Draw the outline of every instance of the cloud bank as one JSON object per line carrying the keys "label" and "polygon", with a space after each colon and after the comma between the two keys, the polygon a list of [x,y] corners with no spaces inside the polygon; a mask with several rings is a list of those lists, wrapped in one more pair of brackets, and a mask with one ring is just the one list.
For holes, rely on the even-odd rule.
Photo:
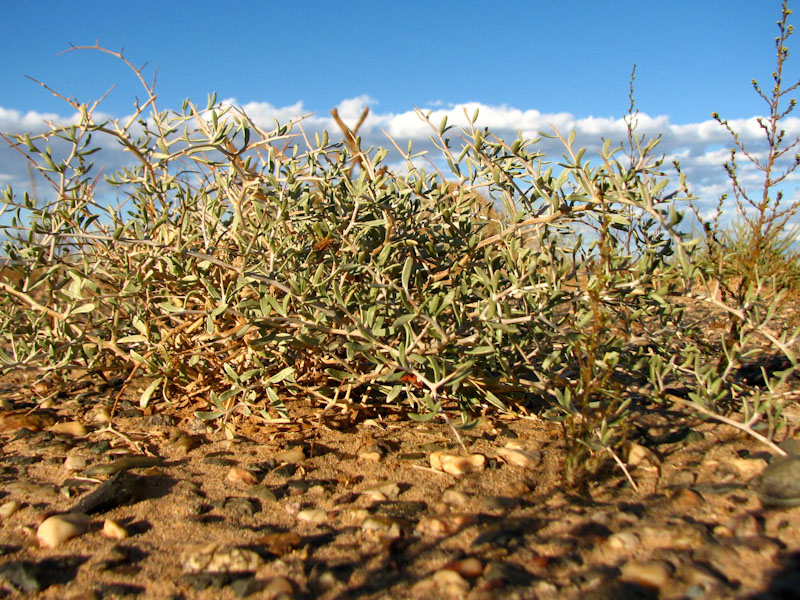
{"label": "cloud bank", "polygon": [[[685,124],[673,124],[667,115],[651,116],[640,112],[637,117],[637,133],[651,139],[662,136],[657,152],[665,155],[665,171],[672,181],[668,190],[677,188],[678,176],[668,168],[673,160],[679,161],[692,193],[703,211],[709,213],[716,205],[721,194],[731,193],[731,187],[722,164],[729,159],[733,140],[729,132],[714,120]],[[438,102],[428,107],[420,107],[436,125],[446,116],[449,123],[459,127],[468,125],[468,116],[479,110],[477,127],[488,127],[491,133],[508,141],[515,140],[520,132],[527,139],[536,139],[540,132],[552,133],[555,126],[565,137],[571,130],[576,132],[576,147],[588,147],[587,159],[602,147],[603,140],[609,139],[613,147],[628,137],[624,118],[590,117],[578,118],[568,113],[549,113],[503,105],[493,106],[475,103],[447,105]],[[363,147],[393,148],[387,133],[404,149],[411,140],[414,152],[427,150],[433,158],[439,156],[431,141],[432,130],[413,109],[401,113],[381,112],[379,102],[367,95],[343,100],[337,107],[343,122],[354,125],[366,105],[373,109],[359,130]],[[227,99],[221,104],[236,106],[262,128],[270,131],[276,122],[283,123],[302,118],[302,128],[313,140],[313,134],[326,128],[334,139],[340,136],[339,130],[329,113],[311,113],[302,102],[280,107],[266,102],[237,103],[235,99]],[[66,123],[75,122],[77,115],[61,115],[30,112],[25,113],[0,107],[0,131],[15,133],[39,133],[46,130],[45,121]],[[30,182],[29,170],[23,157],[0,142],[0,185],[11,185],[18,191],[24,191]],[[731,127],[739,133],[739,139],[758,160],[766,160],[766,137],[756,117],[730,121]],[[740,155],[740,181],[755,194],[763,184],[763,175]],[[563,148],[557,140],[543,138],[536,147],[553,163],[560,161]],[[117,144],[104,149],[109,168],[116,168],[127,160]],[[789,141],[800,135],[800,119],[788,118],[781,122]],[[784,183],[788,197],[797,197],[799,175],[791,175]],[[390,164],[401,166],[400,156],[396,152],[387,159]],[[458,152],[458,142],[452,130],[453,148]],[[728,201],[727,207],[732,209],[732,202]]]}

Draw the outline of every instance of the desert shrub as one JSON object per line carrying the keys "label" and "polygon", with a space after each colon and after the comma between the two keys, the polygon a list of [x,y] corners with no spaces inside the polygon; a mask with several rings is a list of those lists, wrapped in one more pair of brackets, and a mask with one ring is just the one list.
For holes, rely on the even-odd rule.
{"label": "desert shrub", "polygon": [[[680,232],[682,193],[664,194],[669,183],[657,152],[658,139],[644,140],[630,126],[627,149],[608,140],[594,157],[554,130],[565,152],[554,165],[536,148],[540,139],[504,140],[477,126],[478,114],[468,115],[460,129],[421,113],[439,153],[428,170],[418,167],[422,156],[389,140],[408,168],[392,172],[385,164],[387,149],[363,148],[356,134],[362,119],[351,129],[333,112],[344,138],[332,141],[327,131],[310,137],[299,120],[264,130],[237,108],[218,103],[212,95],[203,108],[185,100],[180,110],[161,110],[140,72],[134,69],[148,95],[129,120],[97,118],[97,106],[66,99],[81,116],[75,125],[52,124],[44,135],[4,136],[50,184],[53,199],[19,197],[10,186],[3,194],[8,264],[0,275],[1,373],[29,368],[48,378],[65,379],[76,370],[89,376],[126,378],[123,389],[144,378],[138,401],[143,407],[157,400],[192,408],[197,416],[232,431],[242,420],[292,416],[292,400],[299,396],[317,399],[321,411],[352,403],[405,406],[420,421],[457,410],[464,425],[486,411],[539,413],[562,424],[569,448],[567,464],[573,474],[592,464],[585,459],[610,455],[620,464],[619,450],[631,432],[632,412],[652,401],[669,401],[676,381],[688,380],[689,404],[712,413],[733,384],[713,368],[717,359],[698,338],[699,324],[685,319],[686,298],[697,296],[697,281],[710,282],[708,261],[695,261],[696,242]],[[113,143],[122,146],[130,160],[103,177],[93,165]],[[116,190],[116,206],[97,192],[106,185]]]}

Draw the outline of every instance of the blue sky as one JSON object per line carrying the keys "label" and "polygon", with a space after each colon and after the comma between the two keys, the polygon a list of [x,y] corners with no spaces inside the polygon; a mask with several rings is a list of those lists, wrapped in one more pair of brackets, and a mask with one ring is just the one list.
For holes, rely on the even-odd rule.
{"label": "blue sky", "polygon": [[477,102],[550,112],[569,112],[577,116],[619,117],[627,107],[628,80],[633,63],[638,64],[637,100],[642,111],[652,115],[668,114],[674,124],[704,120],[714,110],[734,118],[751,116],[762,108],[748,86],[751,78],[767,79],[771,70],[779,2],[766,0],[679,0],[643,2],[639,0],[460,1],[376,0],[277,2],[206,1],[180,2],[141,0],[131,2],[40,0],[33,2],[4,0],[0,53],[1,107],[23,111],[57,111],[63,107],[23,76],[30,75],[80,99],[96,98],[113,82],[121,85],[106,104],[106,109],[126,110],[130,105],[131,78],[111,57],[81,53],[56,56],[71,44],[90,45],[96,42],[115,51],[122,47],[133,62],[158,67],[158,88],[163,99],[176,104],[188,96],[200,102],[212,90],[242,102],[264,101],[280,107],[302,101],[310,111],[327,111],[344,99],[368,94],[380,110],[397,112],[439,101],[446,103]]}
{"label": "blue sky", "polygon": [[[386,146],[381,129],[400,139],[420,137],[423,131],[413,114],[414,106],[458,114],[464,105],[481,108],[482,122],[501,136],[515,137],[518,128],[531,136],[552,124],[579,132],[579,140],[622,139],[621,119],[628,108],[628,85],[632,66],[637,63],[636,100],[642,114],[641,131],[650,135],[665,134],[661,152],[680,159],[696,192],[710,207],[727,188],[722,164],[731,138],[709,117],[714,110],[743,128],[743,139],[758,141],[760,133],[753,119],[767,108],[749,85],[754,77],[770,88],[780,5],[778,0],[666,0],[432,1],[405,0],[393,2],[375,0],[272,2],[138,0],[134,2],[40,0],[35,2],[0,0],[4,20],[0,40],[0,131],[37,130],[44,116],[68,119],[72,109],[24,76],[40,79],[63,94],[87,101],[98,98],[112,85],[117,86],[102,105],[103,112],[122,117],[130,113],[133,98],[143,94],[131,73],[117,59],[95,52],[60,53],[71,45],[99,45],[124,52],[150,79],[156,67],[160,108],[178,108],[185,97],[203,105],[209,92],[245,108],[250,116],[267,123],[311,113],[310,127],[334,129],[327,112],[335,106],[353,121],[365,103],[373,110],[362,132],[369,142]],[[21,184],[28,177],[9,151],[0,149],[0,184]],[[790,58],[786,80],[796,80],[797,69]],[[790,132],[800,131],[800,122],[790,121]]]}

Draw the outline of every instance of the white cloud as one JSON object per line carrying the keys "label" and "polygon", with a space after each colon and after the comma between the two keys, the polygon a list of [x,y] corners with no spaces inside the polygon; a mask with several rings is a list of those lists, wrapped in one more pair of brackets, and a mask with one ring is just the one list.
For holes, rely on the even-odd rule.
{"label": "white cloud", "polygon": [[[457,128],[450,131],[451,149],[456,153],[460,150],[459,127],[468,127],[473,113],[478,110],[477,128],[488,127],[491,133],[508,141],[516,139],[520,130],[525,138],[537,138],[540,131],[551,135],[555,126],[565,138],[572,129],[576,132],[576,149],[584,145],[590,150],[585,159],[602,146],[603,139],[609,139],[614,147],[627,138],[627,124],[622,117],[593,116],[578,118],[569,113],[545,113],[532,109],[525,110],[506,105],[492,106],[472,102],[452,105],[437,99],[419,111],[430,114],[431,125],[421,120],[415,109],[399,112],[380,112],[378,102],[367,94],[342,100],[338,106],[339,116],[351,128],[359,118],[364,107],[369,105],[372,110],[359,131],[365,148],[374,147],[394,148],[383,132],[390,134],[404,150],[412,140],[414,152],[428,150],[432,159],[438,158],[438,152],[430,141],[444,116]],[[652,116],[640,112],[637,116],[637,133],[651,139],[662,136],[657,152],[666,156],[664,169],[673,182],[667,190],[675,189],[678,180],[670,168],[671,160],[678,160],[702,211],[707,212],[715,206],[721,194],[732,191],[722,164],[730,159],[731,135],[725,128],[712,119],[690,124],[673,124],[666,115]],[[302,127],[312,141],[314,133],[326,128],[334,139],[340,136],[339,128],[328,113],[312,113],[300,102],[285,106],[275,106],[267,102],[251,102],[240,105],[232,98],[223,101],[221,105],[238,107],[262,128],[271,131],[276,120],[282,124],[303,118]],[[77,115],[63,116],[32,112],[25,113],[0,107],[0,130],[7,132],[43,132],[45,120],[70,123],[77,121]],[[10,183],[21,190],[29,180],[26,163],[19,154],[0,144],[0,181]],[[765,159],[765,134],[756,117],[729,121],[730,126],[739,133],[741,141],[760,159]],[[740,155],[740,182],[754,192],[763,184],[763,175]],[[98,166],[114,169],[125,159],[118,144],[106,144],[105,159],[95,154]],[[535,147],[554,163],[560,161],[564,148],[558,140],[544,138]],[[800,135],[800,118],[786,118],[781,124],[789,141]],[[799,175],[787,180],[787,198],[796,198]],[[392,150],[386,162],[401,169],[404,161]]]}

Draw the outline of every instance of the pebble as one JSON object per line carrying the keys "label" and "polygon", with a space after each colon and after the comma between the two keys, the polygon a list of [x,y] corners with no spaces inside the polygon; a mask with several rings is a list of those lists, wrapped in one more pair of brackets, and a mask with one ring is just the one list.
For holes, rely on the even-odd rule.
{"label": "pebble", "polygon": [[19,592],[27,593],[38,592],[44,587],[41,582],[42,576],[38,565],[25,561],[12,561],[0,565],[0,579],[5,583],[4,588],[9,584]]}
{"label": "pebble", "polygon": [[782,458],[777,458],[764,470],[758,494],[764,507],[793,507],[800,506],[800,456],[792,456]]}
{"label": "pebble", "polygon": [[372,531],[384,533],[391,537],[400,537],[401,533],[401,527],[402,523],[400,520],[389,517],[373,515],[369,515],[361,522],[361,529],[364,531]]}
{"label": "pebble", "polygon": [[80,497],[76,504],[71,507],[70,511],[89,514],[106,511],[121,505],[133,503],[141,497],[145,490],[146,478],[134,475],[123,471],[117,473],[91,491]]}
{"label": "pebble", "polygon": [[251,471],[238,467],[232,467],[229,471],[225,479],[230,482],[237,483],[243,483],[249,485],[254,485],[259,482],[257,478]]}
{"label": "pebble", "polygon": [[264,562],[259,555],[251,550],[234,546],[221,546],[217,544],[210,544],[201,548],[187,551],[183,556],[182,565],[184,572],[191,573],[235,573],[256,571]]}
{"label": "pebble", "polygon": [[327,520],[328,516],[327,512],[321,509],[315,508],[307,508],[299,511],[296,516],[298,521],[316,524],[321,523]]}
{"label": "pebble", "polygon": [[442,497],[442,501],[446,504],[452,506],[464,506],[468,504],[470,500],[470,496],[462,492],[455,490],[450,489],[450,490],[445,491]]}
{"label": "pebble", "polygon": [[65,459],[64,464],[64,468],[68,471],[80,471],[86,468],[87,464],[86,458],[78,455],[70,455]]}
{"label": "pebble", "polygon": [[253,497],[272,503],[279,501],[276,495],[268,486],[261,484],[256,484],[249,488],[248,493]]}
{"label": "pebble", "polygon": [[283,451],[274,455],[274,459],[279,463],[286,463],[293,464],[297,463],[302,462],[307,459],[303,451],[299,449],[292,449],[290,450]]}
{"label": "pebble", "polygon": [[223,508],[239,518],[247,517],[251,517],[260,510],[260,504],[255,500],[248,497],[227,497],[222,503]]}
{"label": "pebble", "polygon": [[0,414],[0,432],[6,432],[17,431],[24,428],[34,432],[38,432],[52,424],[53,419],[43,415],[31,414],[26,414],[26,412],[5,412]]}
{"label": "pebble", "polygon": [[672,574],[672,570],[671,566],[664,562],[658,561],[647,563],[635,561],[629,561],[623,565],[621,569],[620,580],[637,584],[651,588],[662,588],[668,583]]}
{"label": "pebble", "polygon": [[432,468],[439,471],[458,476],[466,473],[483,471],[485,466],[485,456],[478,454],[472,454],[465,457],[441,451],[431,453],[429,460]]}
{"label": "pebble", "polygon": [[680,488],[673,493],[670,499],[673,508],[682,509],[696,509],[704,504],[703,496],[694,490],[687,488]]}
{"label": "pebble", "polygon": [[437,570],[431,578],[444,596],[463,598],[469,592],[470,584],[457,572],[448,568]]}
{"label": "pebble", "polygon": [[732,520],[728,525],[733,534],[737,538],[745,538],[758,536],[762,533],[761,526],[754,515],[745,513]]}
{"label": "pebble", "polygon": [[246,597],[263,589],[263,583],[253,577],[241,577],[235,579],[229,586],[235,595],[240,598]]}
{"label": "pebble", "polygon": [[627,451],[627,464],[631,466],[649,466],[654,468],[658,468],[661,462],[653,451],[639,444],[633,443],[629,443]]}
{"label": "pebble", "polygon": [[7,519],[15,513],[20,509],[21,505],[18,501],[14,500],[10,500],[0,505],[0,519]]}
{"label": "pebble", "polygon": [[374,462],[380,462],[382,456],[379,452],[375,451],[366,451],[364,452],[360,452],[358,455],[359,460]]}
{"label": "pebble", "polygon": [[253,543],[259,545],[264,546],[265,550],[276,556],[282,556],[300,546],[302,540],[299,534],[293,531],[287,532],[279,532],[267,534],[255,539]]}
{"label": "pebble", "polygon": [[768,465],[766,460],[759,458],[735,458],[730,460],[730,462],[745,480],[749,480],[763,473]]}
{"label": "pebble", "polygon": [[82,437],[87,434],[87,430],[85,426],[78,421],[71,421],[67,422],[61,422],[53,425],[48,429],[54,433],[68,435],[74,437]]}
{"label": "pebble", "polygon": [[640,543],[639,539],[634,533],[627,531],[623,531],[615,533],[608,537],[606,543],[608,547],[615,550],[631,552],[637,549]]}
{"label": "pebble", "polygon": [[458,573],[462,576],[470,579],[478,577],[483,574],[484,567],[482,562],[477,557],[469,557],[451,562],[444,566],[443,568],[452,570]]}
{"label": "pebble", "polygon": [[669,528],[643,527],[638,531],[643,546],[652,549],[676,549],[687,550],[696,548],[704,544],[703,534],[701,530],[691,526],[688,525],[684,526],[676,526]]}
{"label": "pebble", "polygon": [[37,537],[42,545],[51,548],[55,548],[64,542],[85,532],[90,522],[88,515],[77,513],[66,513],[64,514],[51,516],[43,521],[39,526],[37,530]]}
{"label": "pebble", "polygon": [[282,576],[278,576],[272,578],[265,583],[262,589],[262,593],[261,597],[270,600],[288,600],[292,598],[294,594],[294,586],[291,580]]}
{"label": "pebble", "polygon": [[686,470],[681,470],[673,473],[668,477],[666,483],[668,487],[689,487],[695,484],[697,476],[694,472]]}
{"label": "pebble", "polygon": [[361,493],[365,495],[372,500],[377,501],[384,501],[388,499],[394,500],[400,495],[400,488],[395,482],[377,482],[369,485],[362,489]]}
{"label": "pebble", "polygon": [[411,589],[414,598],[424,598],[462,599],[467,597],[470,589],[470,585],[461,575],[454,571],[447,568],[443,568],[430,576],[417,582]]}
{"label": "pebble", "polygon": [[180,455],[184,455],[189,453],[195,446],[195,442],[194,438],[183,432],[181,432],[176,438],[172,440],[172,444],[176,449]]}
{"label": "pebble", "polygon": [[477,522],[477,516],[470,514],[444,514],[446,515],[429,516],[423,517],[416,526],[416,530],[423,535],[436,536],[441,536],[450,535],[467,526]]}
{"label": "pebble", "polygon": [[111,415],[109,409],[106,407],[98,407],[94,412],[91,418],[94,422],[102,424],[108,423],[111,419]]}
{"label": "pebble", "polygon": [[105,519],[102,532],[108,538],[120,541],[126,539],[129,535],[127,530],[117,522],[111,519]]}
{"label": "pebble", "polygon": [[505,447],[497,449],[497,455],[504,461],[509,464],[521,467],[525,469],[531,469],[537,466],[541,461],[541,453],[537,451],[526,450],[517,442],[508,442]]}

